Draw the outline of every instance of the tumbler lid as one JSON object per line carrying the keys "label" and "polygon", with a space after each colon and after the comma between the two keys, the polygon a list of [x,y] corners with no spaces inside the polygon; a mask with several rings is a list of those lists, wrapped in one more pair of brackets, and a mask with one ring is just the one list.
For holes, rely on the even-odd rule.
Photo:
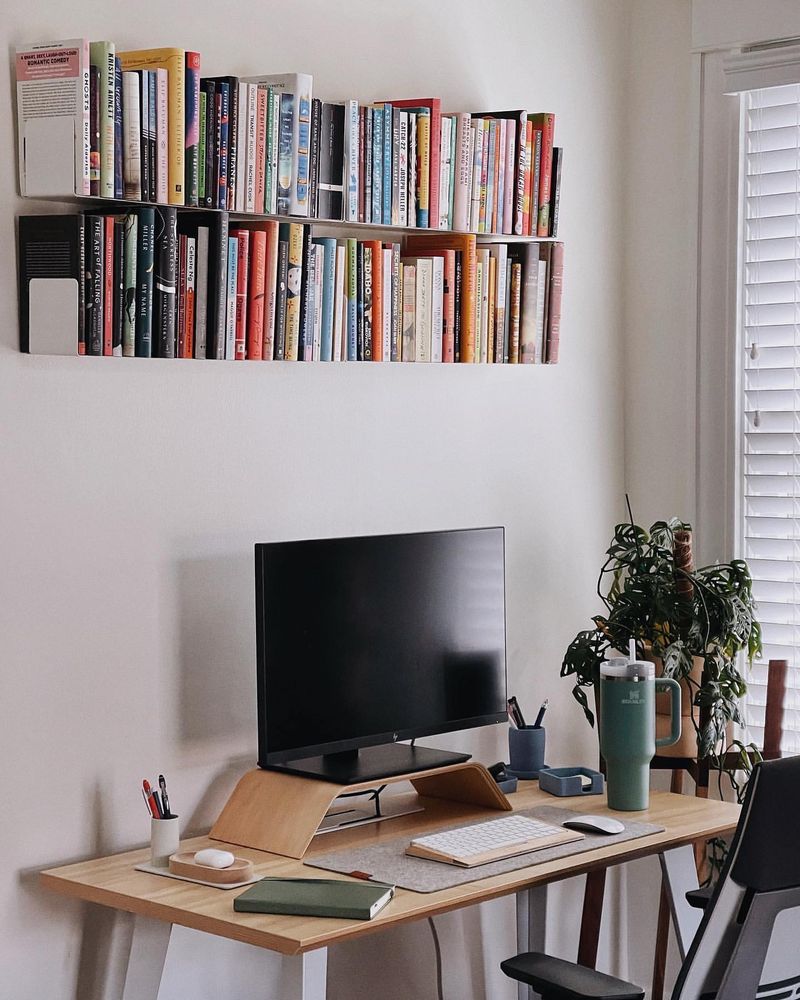
{"label": "tumbler lid", "polygon": [[606,677],[631,680],[636,679],[652,679],[655,675],[655,665],[648,661],[630,661],[625,657],[613,657],[601,663],[600,670],[601,677]]}

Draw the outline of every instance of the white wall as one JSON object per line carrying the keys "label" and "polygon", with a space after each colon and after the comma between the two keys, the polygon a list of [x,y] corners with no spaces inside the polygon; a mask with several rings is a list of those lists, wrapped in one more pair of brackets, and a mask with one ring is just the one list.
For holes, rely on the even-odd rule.
{"label": "white wall", "polygon": [[[144,0],[134,5],[6,1],[3,22],[6,45],[81,35],[113,38],[122,47],[178,43],[202,51],[204,73],[309,70],[323,97],[441,94],[446,109],[528,106],[556,112],[558,140],[566,149],[560,231],[567,243],[561,364],[554,368],[256,365],[24,357],[18,353],[13,219],[20,212],[46,210],[17,199],[9,72],[0,79],[0,118],[7,154],[0,158],[0,209],[3,227],[0,309],[0,625],[3,676],[0,740],[8,799],[0,820],[0,997],[4,1000],[85,1000],[119,996],[118,938],[125,939],[124,920],[113,931],[108,912],[45,894],[35,884],[38,868],[143,844],[148,828],[138,789],[143,776],[165,771],[186,830],[206,828],[255,753],[252,545],[257,540],[502,523],[507,527],[510,688],[530,706],[550,696],[550,758],[563,763],[593,759],[595,743],[557,670],[567,642],[595,609],[594,580],[611,527],[622,513],[622,321],[623,195],[631,196],[621,154],[627,105],[628,3],[590,0],[376,4],[372,2],[222,5]],[[396,997],[433,997],[432,949],[424,925],[343,949],[331,957],[332,997],[384,996],[387,969],[413,968],[417,982],[396,987]],[[443,921],[443,933],[475,942],[482,921],[490,943],[486,976],[499,983],[495,961],[514,949],[510,902],[505,900],[486,913]],[[490,762],[503,756],[500,729],[450,739]],[[482,996],[484,972],[475,958],[472,968],[448,969],[467,995]],[[574,913],[557,921],[559,951],[575,940]],[[216,983],[192,981],[191,1000],[222,994]],[[496,984],[492,997],[514,994]]]}

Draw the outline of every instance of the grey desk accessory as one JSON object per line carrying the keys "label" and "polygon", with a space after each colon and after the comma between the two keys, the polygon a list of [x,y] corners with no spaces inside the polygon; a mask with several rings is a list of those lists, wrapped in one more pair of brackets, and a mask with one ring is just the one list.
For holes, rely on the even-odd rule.
{"label": "grey desk accessory", "polygon": [[543,727],[526,726],[519,728],[510,728],[508,733],[509,743],[509,764],[508,773],[524,780],[534,779],[538,776],[540,769],[545,766],[545,749],[546,731]]}
{"label": "grey desk accessory", "polygon": [[[604,778],[600,772],[586,767],[563,767],[555,768],[543,767],[539,773],[539,786],[542,790],[559,797],[602,794],[604,787]],[[581,778],[589,778],[591,783],[587,786]]]}

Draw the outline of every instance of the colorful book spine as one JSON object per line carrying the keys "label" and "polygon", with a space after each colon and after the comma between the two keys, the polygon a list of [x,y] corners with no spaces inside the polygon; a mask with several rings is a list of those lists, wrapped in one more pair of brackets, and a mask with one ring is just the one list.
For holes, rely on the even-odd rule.
{"label": "colorful book spine", "polygon": [[382,208],[381,216],[383,225],[392,225],[392,168],[393,152],[392,148],[393,126],[393,109],[391,104],[385,102],[383,106],[382,123],[382,133],[383,137],[381,190],[382,196],[381,202]]}
{"label": "colorful book spine", "polygon": [[196,207],[199,203],[199,168],[200,146],[200,77],[201,61],[199,52],[187,51],[185,57],[185,204]]}
{"label": "colorful book spine", "polygon": [[515,262],[511,266],[510,303],[509,357],[508,362],[516,365],[519,361],[522,277],[522,265]]}
{"label": "colorful book spine", "polygon": [[214,80],[202,80],[202,85],[206,93],[206,160],[205,183],[205,207],[213,207],[216,203],[216,173],[215,169],[217,128],[216,127],[216,85]]}
{"label": "colorful book spine", "polygon": [[219,146],[219,163],[217,181],[217,207],[224,210],[228,204],[229,164],[228,160],[229,146],[230,85],[226,83],[219,83],[217,87],[218,128]]}
{"label": "colorful book spine", "polygon": [[515,189],[514,185],[515,141],[515,129],[513,121],[507,121],[505,141],[505,176],[503,200],[503,222],[502,233],[510,235],[513,231],[514,220],[513,216],[514,210],[514,201]]}
{"label": "colorful book spine", "polygon": [[205,359],[207,356],[207,347],[209,308],[210,303],[209,294],[209,266],[210,254],[209,227],[200,225],[197,230],[196,245],[195,288],[195,321],[194,358]]}
{"label": "colorful book spine", "polygon": [[235,318],[234,360],[245,360],[247,355],[248,309],[249,277],[250,235],[249,230],[242,229],[231,230],[230,236],[236,239],[237,246]]}
{"label": "colorful book spine", "polygon": [[432,270],[431,301],[431,347],[430,362],[441,363],[443,355],[443,319],[444,297],[444,261],[441,256],[436,255],[431,258]]}
{"label": "colorful book spine", "polygon": [[432,139],[430,114],[428,108],[421,108],[416,111],[417,121],[417,157],[416,202],[417,206],[416,219],[416,226],[420,228],[428,228],[430,215],[430,203],[431,187],[430,189]]}
{"label": "colorful book spine", "polygon": [[99,194],[103,197],[114,198],[114,87],[116,63],[114,42],[91,42],[90,49],[90,63],[98,68],[99,162],[100,175],[99,182]]}
{"label": "colorful book spine", "polygon": [[156,201],[162,204],[168,203],[169,195],[169,131],[168,127],[169,107],[169,83],[168,72],[162,68],[157,68],[156,73],[156,166],[155,174],[156,184]]}
{"label": "colorful book spine", "polygon": [[138,215],[134,212],[129,212],[124,218],[123,245],[123,304],[122,327],[122,355],[128,357],[134,357],[136,353],[137,278]]}
{"label": "colorful book spine", "polygon": [[472,162],[472,142],[471,119],[469,113],[459,113],[456,117],[456,153],[453,221],[452,229],[459,231],[467,231],[470,227],[470,197]]}
{"label": "colorful book spine", "polygon": [[198,152],[198,204],[204,205],[206,192],[206,160],[207,152],[206,148],[207,128],[207,90],[202,90],[199,96],[199,129]]}
{"label": "colorful book spine", "polygon": [[474,232],[478,231],[480,214],[481,177],[482,171],[483,136],[483,127],[480,119],[474,119],[471,124],[473,157],[472,164],[471,196],[470,207],[470,220],[468,228]]}
{"label": "colorful book spine", "polygon": [[286,359],[285,348],[286,310],[288,299],[288,256],[289,244],[288,240],[280,239],[278,250],[278,268],[276,310],[274,356],[275,360],[281,361]]}
{"label": "colorful book spine", "polygon": [[398,137],[398,180],[397,189],[398,211],[398,225],[406,228],[408,217],[408,138],[409,116],[407,111],[399,111],[400,119]]}
{"label": "colorful book spine", "polygon": [[265,294],[266,260],[266,232],[262,230],[254,230],[250,235],[250,259],[247,316],[247,334],[246,357],[251,360],[259,360],[263,359]]}
{"label": "colorful book spine", "polygon": [[392,225],[400,225],[400,168],[399,164],[400,152],[400,132],[402,111],[396,107],[392,111],[392,126],[390,148],[391,163],[390,176],[391,187],[390,208],[390,220]]}
{"label": "colorful book spine", "polygon": [[300,330],[300,300],[302,277],[303,249],[303,225],[291,223],[281,226],[281,239],[287,238],[288,252],[285,348],[285,359],[297,362]]}
{"label": "colorful book spine", "polygon": [[153,71],[148,73],[148,142],[147,153],[149,165],[149,176],[150,180],[149,193],[149,200],[157,201],[157,181],[156,174],[158,158],[157,143],[158,132],[157,119],[157,73]]}
{"label": "colorful book spine", "polygon": [[268,95],[266,88],[254,88],[256,93],[256,130],[254,211],[259,213],[264,212],[266,185],[266,155],[268,115],[267,111]]}
{"label": "colorful book spine", "polygon": [[401,361],[402,309],[402,269],[400,261],[400,243],[393,243],[391,247],[391,313],[390,348],[389,361],[396,362]]}
{"label": "colorful book spine", "polygon": [[294,95],[282,91],[281,95],[279,137],[279,151],[277,201],[277,214],[290,215],[293,196],[292,175],[292,141],[294,125]]}
{"label": "colorful book spine", "polygon": [[410,263],[402,262],[402,326],[401,361],[406,362],[414,362],[416,358],[415,329],[416,307],[416,266]]}
{"label": "colorful book spine", "polygon": [[532,131],[531,155],[532,159],[531,170],[532,174],[531,187],[531,218],[529,226],[531,230],[530,235],[536,235],[535,231],[539,214],[540,204],[539,196],[540,188],[542,143],[542,129],[534,125]]}
{"label": "colorful book spine", "polygon": [[384,111],[382,107],[377,106],[372,109],[372,195],[371,221],[375,224],[383,224],[383,182],[384,176],[383,165],[384,143],[383,139],[384,121]]}
{"label": "colorful book spine", "polygon": [[321,361],[333,361],[334,314],[337,246],[335,238],[326,237],[324,238],[314,238],[314,244],[323,247],[324,257],[321,275],[322,285],[320,350],[319,357]]}
{"label": "colorful book spine", "polygon": [[531,193],[533,181],[534,166],[533,143],[533,126],[529,119],[526,127],[525,160],[522,229],[524,235],[528,235],[532,232],[531,201]]}
{"label": "colorful book spine", "polygon": [[551,113],[542,113],[530,116],[530,120],[534,126],[540,126],[542,130],[542,146],[540,176],[538,189],[539,195],[539,208],[537,220],[536,235],[542,237],[548,237],[549,227],[552,169],[552,156],[555,120],[555,115]]}
{"label": "colorful book spine", "polygon": [[357,240],[353,238],[347,238],[345,243],[346,255],[346,309],[347,327],[346,331],[347,353],[347,361],[357,361]]}
{"label": "colorful book spine", "polygon": [[113,354],[113,326],[114,290],[114,218],[110,216],[103,216],[104,235],[103,252],[103,356],[109,356]]}
{"label": "colorful book spine", "polygon": [[183,319],[184,339],[184,350],[181,356],[188,359],[194,357],[194,349],[196,310],[196,238],[187,236],[186,245],[186,262]]}
{"label": "colorful book spine", "polygon": [[360,244],[363,266],[359,268],[360,277],[363,273],[363,286],[360,292],[360,300],[362,308],[361,360],[368,362],[373,361],[373,308],[374,304],[373,273],[373,244],[366,243]]}
{"label": "colorful book spine", "polygon": [[88,234],[87,245],[87,253],[89,284],[86,299],[86,321],[85,325],[86,351],[87,356],[103,356],[103,305],[104,283],[103,278],[104,256],[104,219],[100,216],[90,215],[86,217]]}
{"label": "colorful book spine", "polygon": [[278,300],[279,264],[279,224],[273,220],[264,224],[267,238],[266,247],[265,278],[265,311],[262,356],[264,360],[272,360],[275,356]]}
{"label": "colorful book spine", "polygon": [[236,351],[237,321],[238,260],[238,238],[228,235],[228,244],[227,275],[225,294],[225,349],[224,356],[226,360],[234,360]]}
{"label": "colorful book spine", "polygon": [[90,67],[90,82],[89,86],[90,92],[90,194],[94,197],[99,196],[100,192],[100,104],[99,81],[99,68],[93,63]]}
{"label": "colorful book spine", "polygon": [[[367,333],[365,327],[365,360],[382,361],[384,357],[383,352],[383,270],[382,245],[380,241],[365,241],[365,310],[369,307],[370,327],[370,340],[367,346]],[[370,292],[368,292],[366,284],[369,279]],[[369,345],[369,358],[366,357],[366,352]],[[370,253],[367,259],[367,249]]]}
{"label": "colorful book spine", "polygon": [[346,278],[346,248],[342,245],[336,245],[335,268],[334,322],[333,345],[333,353],[332,360],[337,361],[346,360],[345,332],[346,322],[346,296],[345,292]]}

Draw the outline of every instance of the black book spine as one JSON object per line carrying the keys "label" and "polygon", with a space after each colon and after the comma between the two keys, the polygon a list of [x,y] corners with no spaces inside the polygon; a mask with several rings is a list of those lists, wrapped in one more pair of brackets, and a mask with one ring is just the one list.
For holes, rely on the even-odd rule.
{"label": "black book spine", "polygon": [[140,83],[140,146],[141,194],[142,200],[151,200],[150,167],[149,122],[149,71],[139,71]]}
{"label": "black book spine", "polygon": [[364,361],[364,245],[360,240],[357,244],[357,356],[356,360],[360,361]]}
{"label": "black book spine", "polygon": [[320,164],[320,147],[321,125],[322,102],[316,98],[312,99],[309,168],[309,208],[308,213],[310,217],[318,217],[318,199]]}
{"label": "black book spine", "polygon": [[79,298],[78,333],[78,354],[86,354],[86,310],[87,294],[90,288],[89,273],[87,266],[87,251],[86,220],[85,216],[79,216],[77,220],[78,255],[79,268],[78,272],[79,276],[78,284]]}
{"label": "black book spine", "polygon": [[312,240],[311,227],[306,226],[303,230],[303,244],[301,282],[299,335],[297,360],[304,360],[307,346],[311,347],[313,340],[313,301],[311,297],[314,278],[311,261],[313,246]]}
{"label": "black book spine", "polygon": [[112,331],[112,356],[122,356],[123,316],[124,306],[124,282],[123,278],[124,264],[124,218],[114,218],[113,241],[113,290]]}
{"label": "black book spine", "polygon": [[227,174],[228,179],[227,186],[227,209],[234,212],[237,193],[236,188],[239,150],[240,130],[238,99],[238,78],[230,77],[228,81],[229,87],[229,124]]}
{"label": "black book spine", "polygon": [[155,230],[155,210],[151,207],[146,207],[138,211],[136,294],[135,357],[152,357],[153,301],[154,238]]}
{"label": "black book spine", "polygon": [[225,360],[227,305],[227,275],[229,244],[229,217],[226,211],[220,214],[214,247],[215,261],[209,261],[209,313],[213,321],[208,333],[212,341],[207,347],[207,356],[219,360]]}
{"label": "black book spine", "polygon": [[563,148],[554,146],[553,151],[552,180],[551,183],[551,198],[552,210],[550,218],[550,226],[549,237],[556,237],[558,233],[558,223],[563,155]]}
{"label": "black book spine", "polygon": [[461,251],[456,251],[455,256],[455,300],[454,305],[455,309],[454,314],[454,362],[460,362],[461,358],[461,311],[462,289],[462,255]]}
{"label": "black book spine", "polygon": [[102,356],[103,350],[103,293],[104,245],[104,220],[102,216],[89,215],[87,219],[90,237],[89,252],[89,267],[91,283],[90,295],[87,301],[87,331],[86,353],[91,356]]}
{"label": "black book spine", "polygon": [[344,219],[344,199],[345,183],[344,146],[345,110],[343,105],[328,103],[323,103],[321,115],[319,163],[317,185],[317,216],[324,219],[339,220]]}
{"label": "black book spine", "polygon": [[157,123],[156,72],[149,72],[149,102],[148,151],[150,186],[150,200],[154,202],[157,200],[156,167],[157,161]]}
{"label": "black book spine", "polygon": [[156,226],[155,245],[155,267],[154,290],[155,340],[158,357],[175,358],[176,306],[176,297],[177,211],[174,207],[158,206],[155,211]]}
{"label": "black book spine", "polygon": [[206,123],[205,154],[206,158],[205,167],[205,194],[204,203],[206,207],[213,207],[215,203],[214,199],[216,192],[215,179],[216,145],[216,116],[215,83],[210,80],[203,80],[202,84],[206,93]]}
{"label": "black book spine", "polygon": [[228,204],[229,164],[230,100],[230,88],[228,84],[222,82],[218,88],[218,103],[219,117],[218,128],[219,148],[218,193],[217,207],[223,210],[227,209]]}
{"label": "black book spine", "polygon": [[288,241],[281,240],[278,247],[278,262],[275,331],[274,356],[275,360],[284,360],[285,354],[285,333],[288,273]]}

